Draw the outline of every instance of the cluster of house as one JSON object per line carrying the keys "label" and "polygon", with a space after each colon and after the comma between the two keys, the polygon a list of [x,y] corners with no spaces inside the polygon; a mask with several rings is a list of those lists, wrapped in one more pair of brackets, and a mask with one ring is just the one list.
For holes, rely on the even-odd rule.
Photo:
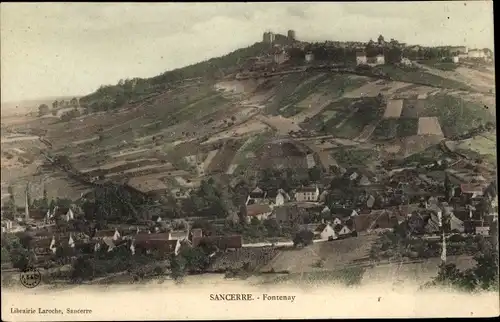
{"label": "cluster of house", "polygon": [[45,212],[38,209],[30,209],[27,193],[26,195],[25,204],[22,215],[18,214],[14,214],[13,220],[2,218],[1,224],[2,232],[11,232],[13,233],[23,231],[28,227],[34,229],[42,228],[46,226],[54,225],[56,220],[61,219],[67,222],[75,219],[74,210],[69,207],[67,208],[55,206],[52,210],[50,208]]}
{"label": "cluster of house", "polygon": [[[496,193],[496,182],[491,182],[477,173],[472,177],[467,169],[460,171],[463,161],[458,161],[444,171],[428,169],[426,173],[415,173],[416,170],[406,169],[388,175],[388,180],[380,181],[375,173],[362,169],[339,169],[339,185],[345,186],[349,181],[360,191],[347,200],[345,194],[335,195],[342,188],[331,185],[322,191],[317,187],[302,187],[287,192],[282,189],[265,191],[257,186],[248,196],[246,204],[246,218],[249,222],[254,218],[259,220],[274,219],[281,225],[289,225],[293,223],[304,224],[318,236],[324,239],[334,239],[364,232],[376,231],[382,229],[392,229],[404,223],[412,234],[434,234],[438,229],[439,216],[442,216],[449,230],[463,233],[488,235],[491,227],[498,223],[498,209]],[[442,185],[445,173],[449,173],[453,187],[452,196],[444,196]],[[490,213],[485,213],[485,204],[489,205]],[[379,200],[377,205],[375,195]]]}
{"label": "cluster of house", "polygon": [[[284,209],[288,209],[292,206],[299,204],[303,204],[301,206],[313,205],[319,201],[321,197],[318,186],[307,186],[292,190],[290,194],[282,189],[276,189],[264,191],[262,188],[257,187],[248,195],[246,203],[246,219],[249,223],[254,218],[259,220],[272,219],[270,218],[278,219],[280,212]],[[235,217],[234,220],[237,220],[236,216],[232,215],[229,217]]]}
{"label": "cluster of house", "polygon": [[189,229],[178,231],[172,230],[165,232],[153,232],[136,228],[136,231],[102,230],[95,230],[91,235],[81,232],[74,232],[67,234],[58,234],[48,230],[42,230],[32,231],[29,233],[32,237],[33,248],[36,256],[41,257],[49,256],[56,253],[58,248],[64,249],[66,254],[76,253],[85,249],[95,252],[103,251],[112,252],[121,248],[125,248],[133,255],[138,253],[147,254],[155,254],[163,256],[172,254],[177,256],[184,247],[191,247],[214,246],[216,251],[222,251],[242,248],[242,238],[240,235],[226,236],[204,236],[202,229]]}
{"label": "cluster of house", "polygon": [[445,49],[449,50],[452,54],[451,58],[454,63],[458,63],[460,60],[469,59],[480,59],[486,61],[492,61],[493,53],[490,49],[470,49],[466,46],[446,46],[444,47],[438,47],[438,49]]}

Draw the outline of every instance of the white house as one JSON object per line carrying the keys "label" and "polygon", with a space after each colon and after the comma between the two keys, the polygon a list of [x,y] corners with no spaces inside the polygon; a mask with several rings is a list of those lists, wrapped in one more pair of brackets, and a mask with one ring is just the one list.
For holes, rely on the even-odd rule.
{"label": "white house", "polygon": [[380,54],[375,57],[375,64],[380,65],[386,64],[385,63],[385,59],[384,55]]}
{"label": "white house", "polygon": [[453,56],[452,58],[452,62],[455,63],[459,63],[459,56]]}
{"label": "white house", "polygon": [[410,59],[406,58],[407,57],[402,57],[401,60],[401,64],[406,66],[410,66],[413,65],[413,64]]}
{"label": "white house", "polygon": [[477,49],[473,49],[475,50],[469,50],[468,53],[468,57],[471,58],[486,58],[486,54],[483,50]]}
{"label": "white house", "polygon": [[323,224],[319,226],[318,226],[314,233],[317,235],[319,235],[322,240],[333,240],[338,238],[338,236],[332,226],[333,225],[327,224]]}
{"label": "white house", "polygon": [[476,234],[485,236],[489,236],[489,233],[490,227],[486,226],[478,226],[480,227],[476,227]]}
{"label": "white house", "polygon": [[277,64],[281,64],[288,60],[289,58],[289,57],[285,50],[282,50],[282,51],[275,54],[274,55],[274,62]]}
{"label": "white house", "polygon": [[356,64],[359,65],[366,65],[367,63],[367,58],[365,53],[361,52],[357,52],[356,55]]}
{"label": "white house", "polygon": [[318,201],[320,193],[318,188],[317,186],[315,187],[305,187],[297,189],[294,195],[296,201],[302,202],[306,201],[310,201],[314,202]]}
{"label": "white house", "polygon": [[278,193],[275,200],[275,204],[276,206],[280,206],[284,205],[285,201],[285,196],[280,192],[278,192]]}
{"label": "white house", "polygon": [[246,207],[247,213],[247,222],[250,222],[252,218],[256,218],[261,221],[267,219],[272,213],[272,209],[269,205],[263,204],[251,204],[253,205],[249,205]]}
{"label": "white house", "polygon": [[265,192],[261,189],[258,187],[256,187],[249,195],[247,198],[246,205],[255,204],[261,203],[264,202],[266,196],[266,192]]}
{"label": "white house", "polygon": [[305,54],[305,61],[308,62],[312,62],[314,59],[314,54],[311,52],[309,52]]}

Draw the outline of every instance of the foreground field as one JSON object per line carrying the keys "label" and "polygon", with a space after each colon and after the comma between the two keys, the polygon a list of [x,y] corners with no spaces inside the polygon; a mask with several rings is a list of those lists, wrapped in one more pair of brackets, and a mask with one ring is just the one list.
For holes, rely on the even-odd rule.
{"label": "foreground field", "polygon": [[[262,268],[262,271],[269,271],[273,270],[277,272],[287,271],[291,273],[301,273],[337,269],[351,264],[356,261],[367,257],[372,243],[376,240],[377,236],[370,236],[368,235],[327,242],[316,243],[298,250],[283,250],[268,264]],[[315,266],[319,261],[322,261],[322,267]]]}

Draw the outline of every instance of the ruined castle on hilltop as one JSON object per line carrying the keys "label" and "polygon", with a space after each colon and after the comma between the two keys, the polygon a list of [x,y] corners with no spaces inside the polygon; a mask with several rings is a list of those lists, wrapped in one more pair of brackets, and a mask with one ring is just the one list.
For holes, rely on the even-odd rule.
{"label": "ruined castle on hilltop", "polygon": [[[266,43],[273,44],[276,38],[276,34],[270,31],[268,31],[263,33],[263,42]],[[288,41],[292,42],[296,40],[296,34],[294,30],[288,30],[287,35],[287,37]]]}

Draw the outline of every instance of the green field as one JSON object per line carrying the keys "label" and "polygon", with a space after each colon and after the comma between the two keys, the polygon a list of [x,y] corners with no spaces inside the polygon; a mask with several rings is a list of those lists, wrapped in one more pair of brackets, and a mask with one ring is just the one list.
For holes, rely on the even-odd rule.
{"label": "green field", "polygon": [[358,108],[358,110],[346,119],[346,121],[339,126],[330,127],[326,130],[331,134],[341,138],[347,138],[351,139],[360,135],[366,125],[368,125],[379,120],[383,114],[383,110],[380,106],[376,98],[372,98],[363,98],[354,104],[350,109]]}
{"label": "green field", "polygon": [[496,156],[496,134],[492,132],[489,132],[482,135],[478,135],[470,139],[463,140],[457,142],[456,148],[457,152],[459,152],[468,156],[473,159],[481,159],[492,164],[496,164],[497,157]]}
{"label": "green field", "polygon": [[220,95],[216,95],[212,97],[210,96],[200,99],[182,108],[177,112],[173,114],[178,120],[193,120],[204,116],[216,111],[230,101]]}
{"label": "green field", "polygon": [[466,90],[471,90],[473,89],[469,86],[460,82],[452,80],[428,73],[419,69],[407,68],[402,68],[390,65],[377,66],[376,69],[388,74],[393,80],[418,84],[444,88]]}
{"label": "green field", "polygon": [[314,93],[323,93],[327,95],[329,99],[336,99],[341,97],[346,92],[360,87],[368,81],[364,79],[355,78],[349,75],[331,74],[325,74],[310,82],[300,87],[297,91],[283,99],[280,103],[282,107],[286,106],[288,107],[280,109],[280,114],[285,117],[291,117],[303,111],[303,108],[299,107],[299,103],[305,99],[310,95]]}
{"label": "green field", "polygon": [[489,121],[493,121],[492,115],[481,104],[463,100],[457,97],[446,95],[429,96],[426,100],[404,100],[404,105],[403,110],[399,119],[382,119],[373,133],[373,137],[377,139],[388,139],[417,135],[419,117],[437,117],[444,134],[448,138],[465,133],[474,128]]}
{"label": "green field", "polygon": [[348,116],[352,105],[357,99],[345,98],[331,103],[323,109],[322,113],[319,113],[313,117],[304,121],[300,126],[306,129],[322,132],[328,132],[337,125]]}
{"label": "green field", "polygon": [[[369,97],[367,98],[346,98],[333,102],[324,109],[323,112],[318,114],[312,118],[303,122],[301,126],[306,129],[330,134],[340,138],[347,138],[351,139],[358,136],[366,125],[370,124],[379,120],[383,113],[383,109],[380,107],[376,98]],[[359,109],[353,113],[357,107]]]}
{"label": "green field", "polygon": [[413,154],[410,156],[404,159],[404,165],[408,165],[412,163],[422,163],[422,164],[435,162],[435,161],[443,158],[447,156],[446,155],[439,147],[440,146],[435,145],[428,148],[423,151]]}
{"label": "green field", "polygon": [[456,63],[450,62],[444,62],[440,60],[436,59],[434,60],[427,60],[419,61],[420,64],[444,71],[453,71],[458,67]]}
{"label": "green field", "polygon": [[[282,100],[280,104],[282,107],[286,106],[288,107],[280,110],[280,114],[285,117],[291,117],[301,112],[304,109],[297,106],[296,105],[318,90],[318,88],[322,86],[322,83],[326,81],[330,77],[327,73],[318,77],[311,81],[305,80],[308,83],[299,85],[296,90]],[[307,78],[309,79],[317,75],[312,75]]]}
{"label": "green field", "polygon": [[377,139],[390,139],[415,135],[417,135],[418,127],[418,118],[398,118],[400,119],[393,118],[390,119],[385,119],[381,120],[375,129],[372,138]]}
{"label": "green field", "polygon": [[344,147],[340,148],[336,148],[331,150],[331,155],[338,163],[340,165],[344,167],[351,167],[355,165],[363,165],[365,166],[369,163],[378,160],[379,154],[378,152],[372,149],[361,149],[354,147]]}
{"label": "green field", "polygon": [[493,117],[483,105],[478,103],[466,101],[456,97],[445,95],[438,95],[427,98],[425,105],[425,115],[420,116],[437,116],[445,137],[452,137],[456,135],[462,134],[476,127],[480,124],[484,123],[488,121],[493,121]]}

